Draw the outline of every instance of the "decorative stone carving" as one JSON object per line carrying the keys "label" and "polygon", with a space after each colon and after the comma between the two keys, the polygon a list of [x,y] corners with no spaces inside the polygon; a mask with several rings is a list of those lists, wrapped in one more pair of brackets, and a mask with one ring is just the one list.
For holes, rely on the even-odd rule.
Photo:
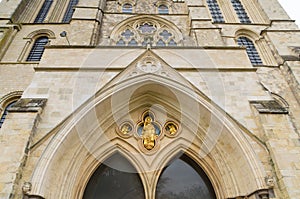
{"label": "decorative stone carving", "polygon": [[144,72],[149,73],[154,73],[162,69],[161,64],[159,61],[154,59],[153,57],[147,56],[146,58],[142,60],[137,63],[137,69],[138,69]]}
{"label": "decorative stone carving", "polygon": [[174,121],[170,121],[166,123],[164,127],[165,135],[169,137],[173,137],[177,136],[179,131],[179,128],[178,123],[177,125]]}
{"label": "decorative stone carving", "polygon": [[145,111],[142,115],[141,120],[134,126],[132,121],[126,121],[120,124],[116,130],[118,135],[123,138],[129,138],[134,135],[138,140],[138,144],[142,152],[149,153],[155,152],[159,147],[159,142],[161,138],[165,135],[170,138],[174,138],[174,137],[178,136],[179,132],[180,132],[180,128],[179,124],[174,121],[170,120],[164,124],[162,129],[160,123],[156,121],[154,113],[149,111]]}
{"label": "decorative stone carving", "polygon": [[161,134],[161,128],[159,124],[155,121],[154,114],[150,112],[147,112],[143,114],[142,121],[138,123],[137,128],[137,133],[142,142],[144,148],[150,151],[151,150],[157,145],[157,139]]}
{"label": "decorative stone carving", "polygon": [[25,182],[22,187],[22,190],[23,194],[29,194],[30,190],[31,192],[32,184],[29,182]]}
{"label": "decorative stone carving", "polygon": [[117,130],[118,134],[122,137],[127,138],[131,136],[132,136],[133,130],[133,126],[131,122],[127,121],[126,121],[122,123]]}
{"label": "decorative stone carving", "polygon": [[275,185],[275,181],[274,177],[270,174],[268,174],[265,178],[266,184],[269,188],[273,188]]}

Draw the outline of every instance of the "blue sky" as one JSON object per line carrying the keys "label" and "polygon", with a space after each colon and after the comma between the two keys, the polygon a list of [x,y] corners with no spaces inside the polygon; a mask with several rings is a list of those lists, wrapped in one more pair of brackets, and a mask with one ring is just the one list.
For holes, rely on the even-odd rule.
{"label": "blue sky", "polygon": [[290,18],[296,20],[296,22],[299,28],[300,26],[300,14],[299,10],[300,2],[299,0],[279,0],[279,1],[284,8],[287,12],[289,14]]}

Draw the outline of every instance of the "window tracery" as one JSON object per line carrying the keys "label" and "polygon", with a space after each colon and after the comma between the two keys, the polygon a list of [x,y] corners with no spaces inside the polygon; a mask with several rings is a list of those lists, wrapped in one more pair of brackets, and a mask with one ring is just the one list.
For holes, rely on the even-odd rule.
{"label": "window tracery", "polygon": [[152,19],[141,19],[139,20],[133,20],[124,24],[126,27],[116,27],[112,33],[111,40],[112,44],[119,46],[145,46],[149,44],[153,46],[176,46],[181,45],[182,35],[177,33],[180,32],[168,24],[161,23],[161,21]]}

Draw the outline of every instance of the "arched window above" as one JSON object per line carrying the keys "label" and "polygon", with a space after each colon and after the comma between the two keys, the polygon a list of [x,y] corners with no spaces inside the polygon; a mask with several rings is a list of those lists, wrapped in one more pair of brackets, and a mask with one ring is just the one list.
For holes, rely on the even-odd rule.
{"label": "arched window above", "polygon": [[169,14],[169,9],[167,5],[162,4],[158,6],[158,13],[161,14]]}
{"label": "arched window above", "polygon": [[239,1],[241,0],[231,0],[231,2],[234,8],[239,19],[241,23],[251,23],[251,21],[246,12],[241,2]]}
{"label": "arched window above", "polygon": [[1,128],[8,113],[8,109],[13,106],[16,102],[17,100],[14,101],[9,103],[5,108],[1,116],[0,123],[0,128]]}
{"label": "arched window above", "polygon": [[53,2],[53,0],[45,0],[37,16],[34,21],[34,23],[43,23],[48,13]]}
{"label": "arched window above", "polygon": [[111,34],[110,38],[113,44],[120,46],[146,46],[149,44],[152,46],[176,46],[181,45],[182,39],[182,33],[175,26],[165,22],[162,20],[155,17],[147,18],[137,17],[138,19],[132,18],[129,20],[124,22],[115,28]]}
{"label": "arched window above", "polygon": [[119,199],[138,199],[145,198],[144,190],[143,185],[138,174],[136,170],[124,157],[117,153],[103,162],[97,169],[92,176],[89,181],[86,187],[84,194],[83,199],[96,199],[100,198]]}
{"label": "arched window above", "polygon": [[254,44],[251,40],[246,37],[239,37],[237,40],[238,45],[241,46],[245,46],[246,48],[247,54],[250,60],[253,65],[259,65],[263,64],[261,59],[256,49]]}
{"label": "arched window above", "polygon": [[156,187],[156,199],[166,199],[164,198],[173,199],[181,198],[188,199],[194,199],[198,198],[209,199],[216,199],[216,196],[214,190],[210,181],[204,172],[195,162],[185,155],[183,155],[178,159],[174,160],[169,166],[164,169],[159,179],[158,183]]}
{"label": "arched window above", "polygon": [[28,56],[26,61],[40,61],[41,58],[43,54],[45,47],[45,46],[48,42],[49,41],[48,37],[44,36],[40,36],[42,37],[37,38],[34,43],[32,48]]}
{"label": "arched window above", "polygon": [[126,4],[123,4],[122,8],[122,12],[125,13],[132,13],[133,12],[133,8],[132,4],[128,3],[124,3]]}
{"label": "arched window above", "polygon": [[207,0],[207,4],[209,9],[214,22],[224,23],[225,22],[221,11],[218,4],[217,0]]}
{"label": "arched window above", "polygon": [[74,6],[76,6],[77,5],[79,0],[70,0],[65,14],[62,21],[63,23],[67,23],[70,22],[71,19],[73,15],[74,11]]}

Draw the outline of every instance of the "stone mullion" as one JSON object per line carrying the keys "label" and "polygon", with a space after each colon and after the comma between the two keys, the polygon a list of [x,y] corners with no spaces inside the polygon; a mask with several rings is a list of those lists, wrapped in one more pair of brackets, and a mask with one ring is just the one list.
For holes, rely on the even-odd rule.
{"label": "stone mullion", "polygon": [[69,1],[61,0],[57,0],[52,12],[51,16],[49,18],[49,22],[61,22],[63,15],[64,17],[64,12],[66,8],[67,4],[68,6]]}
{"label": "stone mullion", "polygon": [[259,54],[265,65],[269,65],[276,66],[277,64],[273,55],[266,42],[263,38],[259,38],[261,39],[255,41],[257,48],[258,46],[257,50],[259,50]]}
{"label": "stone mullion", "polygon": [[26,43],[24,47],[17,60],[18,62],[22,62],[24,59],[25,54],[28,52],[31,42],[32,44],[32,39],[31,39],[27,41],[26,42]]}
{"label": "stone mullion", "polygon": [[221,10],[226,23],[235,23],[239,21],[239,19],[238,19],[236,14],[234,13],[236,13],[231,4],[230,0],[216,0],[219,2],[219,6]]}
{"label": "stone mullion", "polygon": [[30,0],[24,11],[21,16],[18,20],[18,21],[28,23],[33,22],[35,17],[36,17],[36,15],[39,10],[38,7],[39,9],[42,3],[43,5],[43,1],[37,0]]}
{"label": "stone mullion", "polygon": [[244,0],[240,0],[244,7],[244,8],[246,11],[251,20],[252,23],[265,23],[265,19],[264,18],[261,14],[261,10],[260,12],[255,2],[247,0],[246,1]]}

